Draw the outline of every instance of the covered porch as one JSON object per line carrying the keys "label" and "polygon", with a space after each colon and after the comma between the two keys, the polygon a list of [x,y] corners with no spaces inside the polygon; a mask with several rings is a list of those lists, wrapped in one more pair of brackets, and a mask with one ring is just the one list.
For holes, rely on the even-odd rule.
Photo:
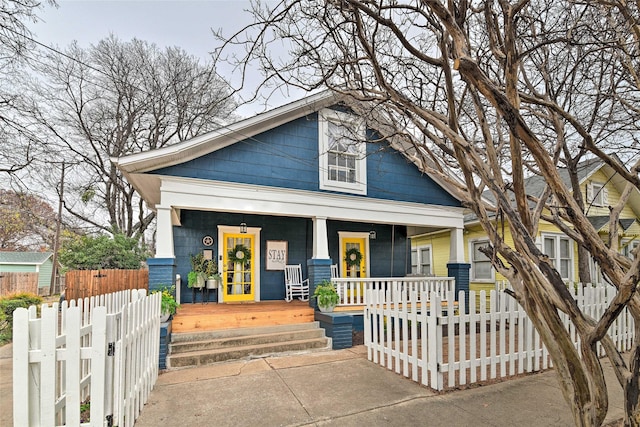
{"label": "covered porch", "polygon": [[[201,302],[190,304],[182,304],[172,322],[173,333],[200,332],[227,329],[261,327],[313,322],[315,318],[315,311],[308,302],[295,299],[291,302],[281,301],[266,301],[242,303],[224,303]],[[403,278],[335,278],[331,279],[341,298],[334,312],[360,316],[363,312],[367,295],[371,292],[385,292],[391,297],[406,292],[408,299],[413,291],[419,300],[424,295],[429,301],[433,295],[437,295],[442,301],[449,301],[455,288],[455,280],[451,277],[407,277]]]}

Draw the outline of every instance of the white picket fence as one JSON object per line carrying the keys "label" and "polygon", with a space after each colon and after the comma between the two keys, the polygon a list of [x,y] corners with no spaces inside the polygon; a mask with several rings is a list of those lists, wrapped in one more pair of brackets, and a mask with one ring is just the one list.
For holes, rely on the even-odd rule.
{"label": "white picket fence", "polygon": [[[365,340],[369,360],[430,387],[439,390],[546,369],[552,365],[549,355],[532,323],[524,311],[513,298],[498,297],[497,291],[491,291],[488,300],[485,290],[478,294],[472,290],[469,295],[470,307],[465,306],[464,292],[460,292],[458,300],[460,306],[454,310],[436,294],[428,302],[426,296],[419,299],[417,293],[402,292],[393,296],[388,292],[371,290],[368,296],[364,312]],[[614,289],[606,284],[592,287],[573,287],[572,291],[579,305],[588,315],[599,316],[613,297]],[[634,335],[633,318],[624,310],[608,332],[620,351],[630,351]],[[579,343],[575,329],[566,316],[561,315],[577,347]],[[453,295],[449,295],[449,301],[453,301]],[[604,351],[600,348],[600,354],[604,356]]]}
{"label": "white picket fence", "polygon": [[442,300],[446,300],[450,294],[455,288],[455,279],[452,277],[407,277],[399,278],[332,278],[331,281],[335,286],[340,297],[339,306],[362,306],[366,304],[366,299],[367,291],[379,291],[390,292],[392,298],[403,290],[410,292],[417,292],[419,297],[426,291],[428,299],[433,295],[438,295]]}
{"label": "white picket fence", "polygon": [[[133,426],[157,379],[158,369],[161,294],[146,295],[146,290],[128,290],[61,304],[42,305],[40,318],[35,307],[17,309],[14,313],[13,328],[13,414],[14,426]],[[90,400],[90,421],[81,421],[81,404]]]}

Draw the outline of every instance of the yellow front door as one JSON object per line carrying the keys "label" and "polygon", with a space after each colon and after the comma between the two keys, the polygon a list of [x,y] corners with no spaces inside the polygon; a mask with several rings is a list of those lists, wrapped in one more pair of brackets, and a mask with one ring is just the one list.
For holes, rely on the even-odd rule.
{"label": "yellow front door", "polygon": [[366,245],[365,238],[346,237],[342,239],[342,246],[341,250],[342,254],[342,271],[344,276],[349,277],[367,277],[366,266],[367,265],[366,258]]}
{"label": "yellow front door", "polygon": [[251,234],[239,234],[225,233],[223,241],[223,283],[224,295],[223,300],[226,302],[231,302],[254,301],[255,293],[255,264],[254,259],[255,255],[255,236]]}

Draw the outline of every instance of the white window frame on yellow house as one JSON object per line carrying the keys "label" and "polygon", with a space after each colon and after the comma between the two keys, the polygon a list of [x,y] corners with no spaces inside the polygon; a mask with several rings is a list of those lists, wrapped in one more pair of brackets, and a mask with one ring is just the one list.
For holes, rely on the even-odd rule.
{"label": "white window frame on yellow house", "polygon": [[[485,254],[479,253],[488,259],[479,260],[475,260],[475,255],[476,253],[475,248],[477,244],[490,246],[490,241],[487,239],[474,239],[469,241],[469,260],[471,265],[470,274],[470,282],[487,283],[491,283],[495,282],[495,270],[491,264],[490,260]],[[476,264],[481,262],[483,263],[488,262],[490,266],[490,277],[477,277],[477,270]]]}
{"label": "white window frame on yellow house", "polygon": [[[549,256],[558,272],[562,275],[561,268],[557,268],[560,261],[566,260],[568,263],[568,277],[561,277],[566,281],[573,281],[574,276],[574,256],[575,246],[573,240],[564,234],[560,233],[543,233],[541,236],[542,248],[542,252]],[[561,257],[560,250],[560,242],[565,240],[569,242],[568,251],[568,258]],[[554,252],[553,256],[547,253],[546,241],[551,239],[554,243]]]}
{"label": "white window frame on yellow house", "polygon": [[640,246],[640,240],[638,239],[628,240],[630,239],[623,239],[621,242],[621,250],[622,254],[629,258],[632,258],[632,254],[631,252],[636,248]]}
{"label": "white window frame on yellow house", "polygon": [[[411,253],[411,274],[421,276],[433,276],[433,253],[431,243],[426,245],[420,245],[412,248]],[[426,265],[430,271],[424,274],[423,270]],[[427,259],[425,264],[425,259],[424,253],[427,252]]]}
{"label": "white window frame on yellow house", "polygon": [[[319,189],[363,195],[367,195],[367,178],[365,128],[361,121],[353,115],[329,109],[323,109],[318,113],[319,143]],[[332,124],[346,129],[338,134],[345,136],[339,140],[333,140],[330,136],[330,128]],[[330,162],[330,158],[338,158],[345,157],[345,162],[350,159],[354,161],[354,165]],[[354,177],[349,176],[351,171]]]}
{"label": "white window frame on yellow house", "polygon": [[608,192],[606,187],[604,183],[596,182],[590,182],[587,186],[587,202],[594,206],[601,207],[608,205]]}

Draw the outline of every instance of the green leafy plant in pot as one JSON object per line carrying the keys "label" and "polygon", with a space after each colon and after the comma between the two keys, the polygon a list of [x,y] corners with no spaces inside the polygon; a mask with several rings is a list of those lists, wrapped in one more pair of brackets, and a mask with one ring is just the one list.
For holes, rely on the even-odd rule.
{"label": "green leafy plant in pot", "polygon": [[188,280],[188,288],[203,288],[207,279],[207,275],[206,271],[209,260],[204,259],[203,253],[198,253],[198,254],[190,256],[190,260],[192,269],[188,274],[187,278]]}
{"label": "green leafy plant in pot", "polygon": [[205,264],[205,273],[207,277],[206,283],[207,289],[216,289],[220,283],[221,279],[221,275],[218,272],[218,266],[215,260],[207,260]]}
{"label": "green leafy plant in pot", "polygon": [[180,305],[176,300],[174,296],[175,286],[166,286],[159,289],[152,291],[152,293],[156,293],[161,292],[161,321],[165,321],[175,314]]}
{"label": "green leafy plant in pot", "polygon": [[313,296],[317,298],[317,304],[321,312],[332,312],[335,307],[339,301],[339,296],[335,287],[329,280],[324,280],[317,284],[315,288]]}

